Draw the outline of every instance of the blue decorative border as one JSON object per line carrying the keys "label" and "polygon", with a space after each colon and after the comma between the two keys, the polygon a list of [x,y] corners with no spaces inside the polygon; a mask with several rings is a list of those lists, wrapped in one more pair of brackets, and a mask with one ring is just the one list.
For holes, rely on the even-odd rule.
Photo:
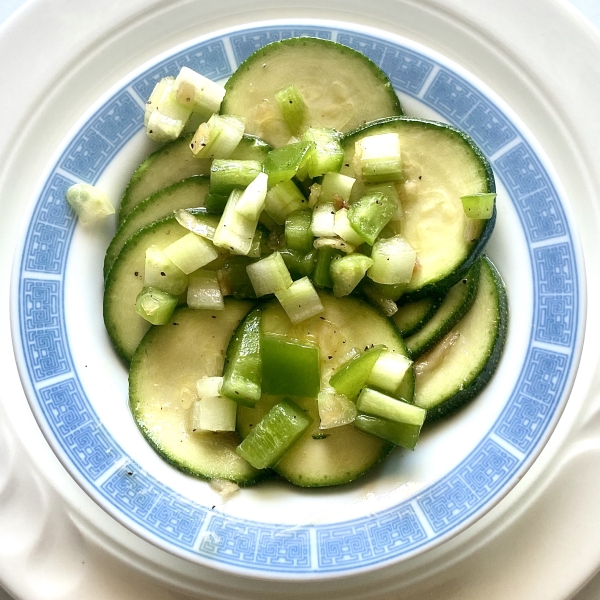
{"label": "blue decorative border", "polygon": [[[506,114],[470,82],[432,58],[394,42],[349,31],[317,26],[265,26],[223,35],[187,48],[151,67],[113,95],[78,130],[54,166],[38,198],[25,236],[18,278],[18,318],[21,348],[34,403],[44,428],[70,462],[71,470],[125,522],[134,525],[151,541],[216,565],[287,575],[349,572],[394,560],[429,547],[466,524],[509,488],[540,449],[540,441],[555,421],[566,399],[567,387],[578,356],[581,310],[580,281],[582,266],[578,261],[571,230],[557,190],[533,148]],[[233,56],[238,64],[264,44],[299,34],[337,40],[366,54],[386,71],[397,91],[423,102],[454,125],[467,131],[481,147],[508,191],[526,237],[534,285],[534,318],[526,358],[516,385],[499,418],[472,453],[451,472],[413,498],[368,517],[335,524],[291,527],[224,516],[174,493],[131,460],[102,426],[82,387],[70,355],[63,308],[64,277],[75,218],[65,201],[65,190],[77,180],[93,183],[142,125],[144,100],[159,77],[176,74],[184,64],[216,80],[229,76],[235,68],[228,57]]]}

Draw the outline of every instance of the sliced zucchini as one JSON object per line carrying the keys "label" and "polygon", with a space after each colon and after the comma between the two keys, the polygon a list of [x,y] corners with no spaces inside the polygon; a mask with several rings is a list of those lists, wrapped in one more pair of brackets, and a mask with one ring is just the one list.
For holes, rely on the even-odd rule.
{"label": "sliced zucchini", "polygon": [[433,317],[443,300],[443,296],[436,295],[405,303],[398,306],[398,310],[392,317],[401,334],[405,339],[419,331]]}
{"label": "sliced zucchini", "polygon": [[[353,164],[356,142],[367,136],[390,132],[399,133],[402,155],[404,182],[398,185],[404,216],[397,224],[403,237],[417,252],[418,264],[409,283],[401,286],[377,286],[393,288],[387,296],[395,300],[402,295],[407,300],[445,291],[462,277],[480,255],[493,230],[496,212],[489,220],[481,221],[466,218],[460,196],[495,191],[494,177],[489,163],[471,139],[464,133],[446,124],[402,117],[386,119],[381,119],[345,136],[342,142],[345,152],[342,174],[357,177]],[[353,188],[351,202],[355,201],[365,194],[365,184],[358,180]]]}
{"label": "sliced zucchini", "polygon": [[[121,202],[119,213],[120,224],[130,212],[141,202],[156,192],[181,180],[197,175],[210,175],[210,159],[198,159],[194,157],[189,147],[193,134],[187,134],[165,145],[153,153],[137,168],[128,184]],[[242,160],[258,160],[262,162],[271,148],[263,141],[252,136],[244,136],[230,158]]]}
{"label": "sliced zucchini", "polygon": [[[333,372],[350,359],[357,350],[363,350],[372,344],[385,344],[388,349],[407,355],[403,342],[392,322],[363,301],[353,297],[334,298],[331,294],[321,292],[320,296],[325,312],[293,326],[278,302],[271,302],[264,307],[262,314],[262,330],[264,334],[284,335],[301,343],[319,343],[322,387],[327,385]],[[276,472],[294,484],[305,487],[317,487],[343,484],[354,480],[386,456],[393,447],[390,443],[357,430],[351,424],[324,430],[319,429],[319,415],[317,398],[293,398],[295,402],[311,416],[314,421],[310,428],[274,468]],[[281,397],[264,395],[254,408],[238,407],[238,431],[242,437],[247,436],[249,432]],[[402,385],[404,398],[412,399],[415,377],[410,368]]]}
{"label": "sliced zucchini", "polygon": [[143,227],[155,221],[171,214],[177,209],[197,207],[203,206],[205,196],[208,192],[209,178],[202,176],[194,176],[175,183],[151,195],[135,207],[121,223],[106,252],[104,263],[104,277],[106,277],[116,258],[124,245],[131,236]]}
{"label": "sliced zucchini", "polygon": [[342,132],[350,131],[376,118],[402,114],[399,101],[387,76],[373,63],[361,53],[337,43],[317,38],[301,37],[271,43],[257,51],[241,64],[225,85],[226,93],[221,106],[221,113],[239,115],[245,118],[247,132],[260,137],[276,147],[286,144],[292,135],[276,97],[277,93],[293,85],[304,102],[303,120],[299,127],[301,132],[310,126],[332,128]]}
{"label": "sliced zucchini", "polygon": [[434,315],[421,330],[409,337],[405,337],[405,342],[413,360],[417,358],[435,346],[470,309],[476,297],[480,276],[481,259],[476,262],[462,279],[451,287],[439,308]]}
{"label": "sliced zucchini", "polygon": [[[135,304],[137,296],[143,287],[146,248],[155,245],[161,250],[190,232],[183,227],[171,216],[150,224],[133,235],[124,246],[114,263],[105,282],[103,305],[104,322],[110,338],[120,356],[127,362],[130,361],[139,343],[151,325],[136,313]],[[207,213],[203,208],[191,210],[198,220],[202,219],[216,228],[219,217]]]}
{"label": "sliced zucchini", "polygon": [[504,285],[496,269],[486,256],[482,258],[480,276],[477,294],[471,309],[435,347],[415,362],[416,381],[414,403],[428,411],[427,421],[435,420],[452,412],[476,396],[490,380],[497,367],[503,351],[507,328],[508,314],[507,298]]}
{"label": "sliced zucchini", "polygon": [[192,403],[196,398],[196,383],[199,378],[217,376],[222,373],[224,354],[233,331],[252,306],[250,302],[227,300],[223,311],[194,310],[184,307],[177,309],[166,325],[153,327],[147,332],[132,359],[129,378],[129,400],[132,413],[139,428],[151,446],[168,462],[180,470],[203,479],[227,479],[242,485],[253,484],[265,474],[255,469],[234,451],[240,440],[234,432],[193,432],[190,421]]}

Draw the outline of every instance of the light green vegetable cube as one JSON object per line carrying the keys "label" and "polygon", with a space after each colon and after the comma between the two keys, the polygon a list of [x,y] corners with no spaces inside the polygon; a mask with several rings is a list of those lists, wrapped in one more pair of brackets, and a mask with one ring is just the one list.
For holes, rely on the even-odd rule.
{"label": "light green vegetable cube", "polygon": [[165,255],[178,267],[187,275],[211,262],[217,258],[218,254],[211,242],[199,236],[192,232],[190,232],[164,249]]}
{"label": "light green vegetable cube", "polygon": [[115,213],[115,209],[106,195],[96,187],[86,183],[80,183],[69,187],[66,193],[66,198],[68,202],[77,214],[81,222],[85,224],[95,222]]}

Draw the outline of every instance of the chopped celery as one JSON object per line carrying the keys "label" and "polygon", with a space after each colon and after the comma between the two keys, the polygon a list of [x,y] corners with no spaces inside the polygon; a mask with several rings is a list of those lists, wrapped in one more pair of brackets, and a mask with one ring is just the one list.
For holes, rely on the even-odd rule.
{"label": "chopped celery", "polygon": [[253,407],[261,396],[261,351],[260,329],[261,315],[259,310],[254,310],[249,313],[238,327],[230,342],[227,352],[220,394],[242,405]]}
{"label": "chopped celery", "polygon": [[341,134],[334,129],[314,127],[309,127],[302,133],[302,140],[306,142],[312,142],[316,145],[307,164],[308,174],[309,177],[314,178],[329,172],[335,173],[339,172],[343,164],[344,152],[340,144]]}
{"label": "chopped celery", "polygon": [[334,222],[334,233],[347,242],[355,246],[359,246],[363,243],[363,239],[361,237],[352,227],[348,219],[348,209],[342,208],[335,213]]}
{"label": "chopped celery", "polygon": [[195,309],[224,310],[224,299],[219,284],[216,272],[199,269],[189,275],[189,280],[187,292],[187,303],[190,308]]}
{"label": "chopped celery", "polygon": [[259,161],[250,160],[215,159],[212,163],[210,169],[210,194],[227,195],[236,189],[244,189],[252,183],[262,171],[262,165]]}
{"label": "chopped celery", "polygon": [[95,222],[115,213],[115,209],[106,195],[96,187],[86,183],[79,183],[71,186],[67,189],[66,198],[68,202],[78,215],[80,221],[85,224]]}
{"label": "chopped celery", "polygon": [[260,345],[262,364],[262,391],[266,394],[316,398],[320,389],[320,378],[319,347],[295,342],[283,336],[264,334],[260,340]]}
{"label": "chopped celery", "polygon": [[486,220],[492,218],[495,203],[496,195],[495,193],[476,193],[478,194],[469,195],[461,197],[464,211],[466,215],[469,219],[479,219]]}
{"label": "chopped celery", "polygon": [[421,426],[424,422],[427,410],[421,408],[377,391],[366,386],[361,392],[357,401],[357,409],[362,412],[383,418],[392,421]]}
{"label": "chopped celery", "polygon": [[236,449],[237,453],[249,462],[254,467],[260,469],[274,467],[284,455],[312,424],[312,418],[291,400],[286,398],[274,406],[254,427],[249,434]]}
{"label": "chopped celery", "polygon": [[251,220],[239,214],[236,210],[236,205],[243,192],[240,190],[233,190],[231,193],[214,235],[213,242],[215,246],[225,248],[237,254],[246,255],[251,250],[258,222],[255,220]]}
{"label": "chopped celery", "polygon": [[202,123],[198,128],[189,144],[193,155],[197,158],[228,159],[234,151],[243,137],[244,131],[244,119],[233,115],[221,115],[213,114],[206,123]]}
{"label": "chopped celery", "polygon": [[331,391],[326,390],[319,393],[317,398],[320,421],[320,429],[328,429],[345,425],[352,423],[357,415],[357,409],[354,403],[345,396]]}
{"label": "chopped celery", "polygon": [[232,295],[236,299],[256,298],[255,292],[247,272],[247,266],[257,261],[247,256],[230,256],[225,261],[221,269],[216,272],[221,290],[224,296]]}
{"label": "chopped celery", "polygon": [[193,402],[191,407],[190,426],[193,432],[198,431],[210,431],[214,432],[227,431],[235,431],[237,407],[237,403],[227,398],[220,395],[207,395],[198,400]]}
{"label": "chopped celery", "polygon": [[323,176],[319,198],[319,202],[338,202],[345,203],[349,202],[351,191],[356,180],[354,178],[334,172],[328,172]]}
{"label": "chopped celery", "polygon": [[178,223],[190,231],[197,235],[210,240],[214,239],[214,233],[216,228],[211,220],[210,220],[205,217],[200,219],[195,215],[185,209],[178,209],[174,211],[174,215]]}
{"label": "chopped celery", "polygon": [[308,277],[304,277],[295,281],[286,289],[275,292],[275,294],[289,318],[291,322],[295,324],[318,314],[324,310],[319,297],[312,283]]}
{"label": "chopped celery", "polygon": [[149,99],[145,113],[145,125],[148,136],[156,142],[167,142],[176,139],[182,132],[191,115],[190,109],[177,102],[175,91],[175,80],[171,77],[167,77],[157,83]]}
{"label": "chopped celery", "polygon": [[311,228],[312,212],[308,209],[300,209],[288,214],[285,220],[285,236],[287,248],[300,252],[307,253],[311,251],[313,247],[313,233]]}
{"label": "chopped celery", "polygon": [[253,240],[250,249],[247,254],[248,257],[256,258],[260,258],[264,253],[268,251],[267,244],[267,240],[268,234],[262,227],[258,226],[255,232]]}
{"label": "chopped celery", "polygon": [[380,355],[372,369],[366,384],[372,386],[395,397],[407,371],[413,362],[405,356],[396,352],[384,350]]}
{"label": "chopped celery", "polygon": [[305,111],[306,107],[301,95],[293,84],[276,92],[275,97],[287,125],[292,135],[297,133],[304,119]]}
{"label": "chopped celery", "polygon": [[267,189],[267,175],[261,172],[256,177],[245,189],[237,203],[235,208],[237,212],[248,219],[257,221],[265,205]]}
{"label": "chopped celery", "polygon": [[220,389],[223,381],[223,377],[214,377],[204,376],[197,380],[196,385],[196,390],[199,398],[202,398],[206,396],[215,396],[220,395]]}
{"label": "chopped celery", "polygon": [[292,180],[286,180],[275,185],[267,192],[265,208],[266,213],[279,225],[283,225],[286,219],[289,214],[307,206],[307,200]]}
{"label": "chopped celery", "polygon": [[399,134],[391,132],[364,137],[356,143],[356,153],[360,161],[360,168],[363,180],[368,183],[392,181],[401,179],[402,175],[402,164]]}
{"label": "chopped celery", "polygon": [[315,266],[317,253],[316,250],[303,254],[297,251],[289,249],[282,249],[280,253],[293,279],[299,279],[303,277],[311,275]]}
{"label": "chopped celery", "polygon": [[314,284],[320,287],[324,287],[333,288],[333,281],[331,277],[330,267],[333,259],[343,255],[343,251],[327,246],[317,249],[316,261],[312,278]]}
{"label": "chopped celery", "polygon": [[353,253],[346,256],[337,258],[331,262],[331,276],[333,283],[333,292],[336,297],[340,297],[350,294],[357,286],[373,263],[372,259],[360,253]]}
{"label": "chopped celery", "polygon": [[172,243],[164,249],[165,255],[178,267],[187,275],[211,262],[217,258],[218,254],[210,241],[208,241],[192,232],[190,232],[178,240]]}
{"label": "chopped celery", "polygon": [[414,449],[419,438],[421,427],[420,425],[410,424],[391,421],[375,416],[364,414],[358,414],[352,425],[363,432],[388,441],[396,445],[409,449]]}
{"label": "chopped celery", "polygon": [[170,260],[163,250],[154,245],[147,248],[145,255],[144,284],[145,287],[155,288],[176,296],[184,292],[188,284],[188,276],[176,265]]}
{"label": "chopped celery", "polygon": [[137,296],[135,307],[136,313],[153,325],[163,325],[168,322],[176,307],[178,302],[178,297],[158,289],[150,287],[144,287]]}
{"label": "chopped celery", "polygon": [[300,142],[280,147],[269,152],[265,161],[265,171],[269,177],[269,186],[272,187],[281,182],[292,179],[306,169],[306,165],[315,148],[315,144],[311,142]]}
{"label": "chopped celery", "polygon": [[333,249],[340,250],[345,253],[349,254],[354,252],[356,248],[354,245],[350,244],[341,238],[333,236],[335,237],[320,237],[316,238],[313,245],[315,249],[319,249],[323,247],[329,247]]}
{"label": "chopped celery", "polygon": [[181,69],[175,80],[174,87],[177,102],[191,109],[193,112],[200,113],[206,117],[219,112],[221,102],[225,94],[225,88],[191,69],[184,66]]}
{"label": "chopped celery", "polygon": [[334,233],[335,215],[335,211],[333,203],[318,203],[313,209],[311,225],[311,229],[314,236],[319,237],[331,237],[336,234]]}
{"label": "chopped celery", "polygon": [[147,101],[146,100],[144,119],[144,126],[147,127],[151,115],[157,108],[159,103],[172,87],[175,79],[171,76],[169,76],[161,79],[156,83]]}
{"label": "chopped celery", "polygon": [[387,349],[382,345],[378,345],[367,349],[355,356],[343,365],[331,378],[329,383],[338,393],[342,394],[351,399],[356,398],[359,394],[361,390],[366,384],[371,371],[375,363],[384,349]]}
{"label": "chopped celery", "polygon": [[367,195],[360,198],[351,205],[348,211],[348,219],[351,226],[360,237],[364,241],[372,246],[380,233],[396,212],[397,206],[394,201],[380,192],[375,192]]}
{"label": "chopped celery", "polygon": [[368,272],[368,277],[374,281],[381,284],[404,284],[410,282],[416,262],[417,255],[415,250],[400,236],[398,235],[391,238],[383,239],[378,239],[373,246],[371,256],[373,263]]}
{"label": "chopped celery", "polygon": [[288,289],[292,283],[292,279],[285,263],[279,252],[275,252],[265,258],[247,266],[247,272],[257,297],[278,292],[278,291]]}

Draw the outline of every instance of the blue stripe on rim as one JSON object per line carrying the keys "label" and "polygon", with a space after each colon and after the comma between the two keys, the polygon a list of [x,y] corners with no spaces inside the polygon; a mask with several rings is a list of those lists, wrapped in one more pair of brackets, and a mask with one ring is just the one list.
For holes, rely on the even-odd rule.
{"label": "blue stripe on rim", "polygon": [[[18,315],[21,349],[38,414],[42,414],[42,425],[71,462],[72,470],[112,507],[113,516],[137,525],[150,541],[216,566],[237,566],[249,572],[288,575],[342,573],[394,561],[431,547],[472,520],[503,493],[540,451],[540,440],[557,419],[565,401],[579,346],[580,269],[569,224],[553,182],[533,149],[499,107],[459,75],[429,57],[397,43],[346,30],[296,25],[263,27],[234,32],[192,46],[156,64],[118,91],[85,123],[57,161],[40,194],[25,239],[19,272]],[[76,179],[95,183],[115,155],[142,126],[143,111],[135,98],[145,99],[160,76],[175,75],[184,64],[218,80],[233,72],[225,48],[228,41],[238,63],[268,42],[299,35],[335,39],[366,54],[387,72],[395,88],[429,106],[454,125],[467,131],[483,149],[508,191],[526,236],[534,285],[534,320],[527,355],[516,386],[498,419],[468,457],[452,471],[416,496],[371,516],[335,524],[293,527],[224,517],[174,493],[130,460],[100,423],[73,368],[63,309],[63,281],[75,219],[64,199],[65,191]]]}

